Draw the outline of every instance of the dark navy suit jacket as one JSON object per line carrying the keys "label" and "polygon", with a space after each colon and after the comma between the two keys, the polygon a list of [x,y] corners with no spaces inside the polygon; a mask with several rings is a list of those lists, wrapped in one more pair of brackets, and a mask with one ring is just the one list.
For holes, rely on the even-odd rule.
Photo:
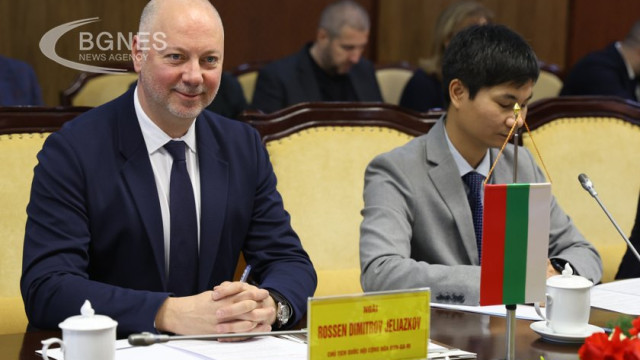
{"label": "dark navy suit jacket", "polygon": [[[157,311],[169,294],[166,289],[162,219],[153,171],[133,105],[133,89],[124,95],[69,122],[60,130],[48,137],[38,157],[39,163],[35,168],[26,228],[21,288],[30,325],[39,328],[54,328],[67,317],[78,314],[84,300],[89,299],[97,313],[107,315],[118,321],[119,336],[141,331],[154,331],[153,323]],[[198,290],[203,291],[233,277],[239,254],[243,252],[247,262],[253,266],[252,274],[260,287],[277,290],[291,303],[295,316],[289,323],[296,323],[305,312],[307,297],[313,294],[317,280],[311,263],[290,223],[276,188],[276,180],[266,151],[257,132],[248,125],[204,111],[195,121],[201,186],[201,228]]]}
{"label": "dark navy suit jacket", "polygon": [[41,90],[35,73],[32,67],[26,63],[21,61],[0,56],[0,106],[35,105],[43,105]]}
{"label": "dark navy suit jacket", "polygon": [[442,83],[435,75],[427,74],[423,69],[417,69],[407,83],[402,93],[399,105],[406,108],[421,112],[425,112],[431,109],[438,108],[444,108],[444,100]]}
{"label": "dark navy suit jacket", "polygon": [[629,78],[629,75],[623,59],[613,43],[604,49],[589,54],[577,62],[571,70],[564,82],[560,95],[607,95],[616,96],[627,99],[637,101],[635,90],[637,83]]}
{"label": "dark navy suit jacket", "polygon": [[[299,52],[277,61],[272,62],[260,70],[256,84],[252,102],[252,108],[260,110],[267,114],[298,103],[322,101],[320,89],[314,73],[312,61],[308,54],[310,44],[306,44]],[[348,74],[355,91],[358,101],[369,102],[382,102],[382,96],[375,75],[373,64],[361,57],[359,62],[351,68]]]}

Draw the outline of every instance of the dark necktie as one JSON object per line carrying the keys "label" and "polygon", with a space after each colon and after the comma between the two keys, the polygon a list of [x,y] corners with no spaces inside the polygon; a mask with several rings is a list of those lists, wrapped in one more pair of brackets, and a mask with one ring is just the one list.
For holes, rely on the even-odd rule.
{"label": "dark necktie", "polygon": [[468,199],[471,209],[478,250],[479,261],[481,259],[482,231],[483,207],[481,195],[482,195],[482,185],[485,177],[477,172],[473,171],[464,175],[462,178],[469,189]]}
{"label": "dark necktie", "polygon": [[168,290],[178,296],[194,295],[197,291],[198,271],[198,237],[197,218],[194,194],[186,164],[185,153],[185,143],[181,141],[169,141],[164,147],[171,154],[173,161],[170,178],[169,208],[170,212],[170,246]]}

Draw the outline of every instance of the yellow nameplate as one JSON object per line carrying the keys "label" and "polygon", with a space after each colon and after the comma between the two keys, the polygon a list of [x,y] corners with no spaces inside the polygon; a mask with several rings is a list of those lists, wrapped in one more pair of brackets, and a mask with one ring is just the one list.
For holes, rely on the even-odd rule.
{"label": "yellow nameplate", "polygon": [[309,359],[338,359],[342,360],[371,359],[426,359],[430,325],[430,292],[428,288],[421,289],[371,293],[332,297],[310,298],[308,306],[308,327]]}

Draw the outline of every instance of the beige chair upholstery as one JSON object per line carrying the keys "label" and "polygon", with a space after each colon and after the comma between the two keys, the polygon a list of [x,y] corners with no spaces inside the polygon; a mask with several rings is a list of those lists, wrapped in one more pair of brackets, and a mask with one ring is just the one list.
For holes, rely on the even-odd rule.
{"label": "beige chair upholstery", "polygon": [[396,65],[380,66],[376,68],[376,76],[382,95],[383,101],[390,104],[398,105],[400,101],[402,93],[406,84],[412,76],[414,71],[410,66],[404,63],[401,63]]}
{"label": "beige chair upholstery", "polygon": [[[603,282],[613,280],[627,246],[596,202],[579,184],[578,175],[583,172],[590,177],[601,200],[611,213],[628,237],[634,222],[640,183],[640,152],[638,148],[640,141],[640,105],[615,98],[599,97],[561,97],[544,100],[531,106],[526,120],[532,129],[533,139],[538,147],[552,179],[552,190],[562,208],[574,221],[579,230],[597,249],[602,257],[604,269]],[[523,135],[524,144],[535,154],[529,136]]]}
{"label": "beige chair upholstery", "polygon": [[[138,80],[138,75],[127,64],[129,72],[114,74],[81,73],[70,87],[64,90],[60,94],[60,104],[63,106],[82,106],[93,107],[101,105],[116,98],[128,90],[131,84]],[[119,68],[115,65],[110,67]]]}
{"label": "beige chair upholstery", "polygon": [[244,63],[236,67],[231,73],[236,77],[242,88],[247,103],[251,104],[253,97],[254,92],[259,71],[262,67],[268,63],[268,61],[254,61],[252,62]]}
{"label": "beige chair upholstery", "polygon": [[540,70],[540,75],[536,83],[533,88],[533,95],[530,103],[533,103],[535,101],[547,98],[557,97],[562,89],[563,83],[561,79],[557,75],[552,72],[544,70]]}
{"label": "beige chair upholstery", "polygon": [[27,205],[33,176],[33,169],[37,162],[36,155],[41,148],[45,138],[65,121],[84,111],[86,109],[0,108],[0,162],[3,168],[0,178],[0,234],[0,248],[0,334],[21,333],[25,331],[27,322],[19,287],[22,265],[22,257]]}
{"label": "beige chair upholstery", "polygon": [[259,130],[266,144],[278,181],[278,189],[283,198],[285,207],[290,214],[293,227],[300,237],[304,248],[309,254],[318,275],[318,285],[315,296],[357,293],[362,292],[360,283],[359,242],[359,226],[362,219],[364,174],[366,166],[377,155],[404,144],[415,136],[427,131],[440,114],[434,114],[429,117],[418,118],[395,106],[383,104],[349,103],[302,104],[268,115],[249,115],[247,120]]}
{"label": "beige chair upholstery", "polygon": [[237,76],[238,81],[242,88],[245,98],[249,104],[251,103],[255,89],[258,73],[256,69],[255,71],[247,72]]}

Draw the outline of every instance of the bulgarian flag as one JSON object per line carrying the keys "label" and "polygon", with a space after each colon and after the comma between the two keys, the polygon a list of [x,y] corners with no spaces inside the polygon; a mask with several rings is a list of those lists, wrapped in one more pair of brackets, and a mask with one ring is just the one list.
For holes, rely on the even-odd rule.
{"label": "bulgarian flag", "polygon": [[484,188],[484,201],[480,299],[480,305],[513,304],[531,303],[545,300],[545,291],[550,221],[551,183],[516,183],[514,184],[486,184]]}

